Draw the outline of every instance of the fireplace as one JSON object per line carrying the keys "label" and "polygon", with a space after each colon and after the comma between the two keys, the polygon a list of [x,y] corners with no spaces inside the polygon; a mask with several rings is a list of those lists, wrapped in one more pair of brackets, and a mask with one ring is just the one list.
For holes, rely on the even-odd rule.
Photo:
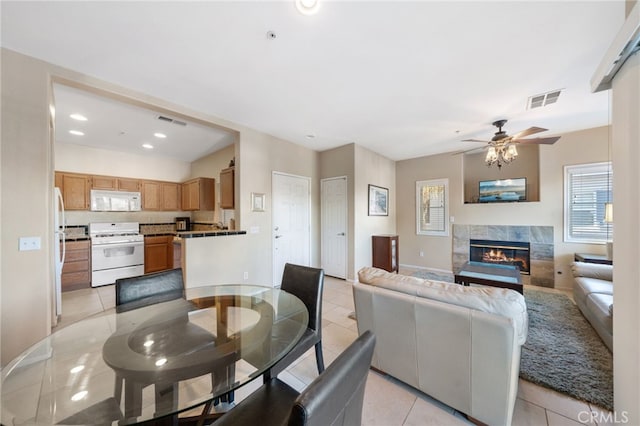
{"label": "fireplace", "polygon": [[524,242],[503,241],[491,240],[486,240],[470,239],[470,246],[469,261],[505,265],[514,265],[519,267],[521,274],[530,275],[530,242]]}

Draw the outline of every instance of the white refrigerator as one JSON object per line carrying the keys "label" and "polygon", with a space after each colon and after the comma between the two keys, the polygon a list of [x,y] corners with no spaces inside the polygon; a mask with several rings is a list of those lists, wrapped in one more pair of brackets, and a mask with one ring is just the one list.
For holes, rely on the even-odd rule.
{"label": "white refrigerator", "polygon": [[61,286],[61,280],[62,270],[65,258],[66,250],[64,227],[65,225],[65,215],[64,204],[61,191],[57,186],[54,190],[54,258],[55,272],[54,295],[54,324],[62,313]]}

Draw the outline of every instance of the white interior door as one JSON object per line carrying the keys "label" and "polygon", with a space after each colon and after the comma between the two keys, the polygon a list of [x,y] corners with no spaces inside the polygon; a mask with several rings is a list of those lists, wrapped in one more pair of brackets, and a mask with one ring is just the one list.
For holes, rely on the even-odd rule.
{"label": "white interior door", "polygon": [[321,182],[321,243],[322,247],[321,251],[322,265],[326,275],[346,279],[347,271],[347,214],[348,210],[347,203],[347,181],[346,177],[323,179]]}
{"label": "white interior door", "polygon": [[279,286],[281,282],[284,266],[287,262],[301,265],[310,266],[310,179],[306,177],[295,176],[274,172],[272,176],[273,212],[273,225],[272,229],[273,243],[273,286]]}

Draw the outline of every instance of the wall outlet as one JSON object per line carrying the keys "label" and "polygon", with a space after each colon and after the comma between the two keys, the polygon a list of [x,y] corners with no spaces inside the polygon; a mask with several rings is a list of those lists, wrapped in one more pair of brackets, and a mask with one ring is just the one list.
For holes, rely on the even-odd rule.
{"label": "wall outlet", "polygon": [[419,253],[420,257],[424,257],[424,251],[420,251]]}
{"label": "wall outlet", "polygon": [[249,276],[247,271],[245,271],[243,275],[243,279],[245,280],[249,280],[248,279]]}
{"label": "wall outlet", "polygon": [[21,237],[19,240],[19,251],[41,250],[41,237]]}

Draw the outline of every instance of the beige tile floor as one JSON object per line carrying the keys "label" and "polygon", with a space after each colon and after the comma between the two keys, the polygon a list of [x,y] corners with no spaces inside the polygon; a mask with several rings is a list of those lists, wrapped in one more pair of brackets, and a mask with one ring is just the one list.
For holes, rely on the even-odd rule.
{"label": "beige tile floor", "polygon": [[[370,370],[366,388],[363,411],[363,425],[399,426],[420,425],[458,425],[471,424],[459,413],[424,394],[390,377]],[[599,408],[521,380],[513,420],[514,425],[535,425],[562,426],[577,425],[588,417],[583,413]],[[357,337],[356,322],[347,316],[354,310],[351,284],[343,280],[326,277],[323,304],[323,351],[326,366]],[[63,293],[63,316],[57,328],[63,327],[80,319],[114,309],[115,303],[114,287],[114,285]],[[278,377],[300,391],[317,376],[314,351],[310,350]],[[237,403],[261,384],[255,381],[236,391]]]}

